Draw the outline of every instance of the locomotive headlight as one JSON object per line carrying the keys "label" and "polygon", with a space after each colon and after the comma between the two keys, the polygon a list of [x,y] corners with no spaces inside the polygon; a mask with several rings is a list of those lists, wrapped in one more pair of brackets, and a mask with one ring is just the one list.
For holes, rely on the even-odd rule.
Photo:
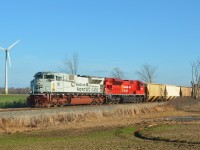
{"label": "locomotive headlight", "polygon": [[41,85],[37,85],[36,88],[37,89],[43,88],[43,86]]}
{"label": "locomotive headlight", "polygon": [[37,85],[41,85],[41,82],[37,82]]}

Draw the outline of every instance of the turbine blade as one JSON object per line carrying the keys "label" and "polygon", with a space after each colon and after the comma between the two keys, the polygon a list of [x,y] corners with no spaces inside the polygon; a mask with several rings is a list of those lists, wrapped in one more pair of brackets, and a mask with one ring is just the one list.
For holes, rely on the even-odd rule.
{"label": "turbine blade", "polygon": [[17,41],[11,45],[11,46],[6,49],[9,50],[19,42],[21,40],[19,40]]}
{"label": "turbine blade", "polygon": [[7,53],[8,61],[9,64],[11,69],[11,64],[9,50]]}
{"label": "turbine blade", "polygon": [[5,51],[6,50],[2,47],[0,47],[1,50]]}

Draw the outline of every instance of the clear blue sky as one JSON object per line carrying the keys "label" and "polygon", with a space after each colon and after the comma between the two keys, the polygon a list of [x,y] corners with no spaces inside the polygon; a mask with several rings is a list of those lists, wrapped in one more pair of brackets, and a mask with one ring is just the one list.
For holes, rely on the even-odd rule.
{"label": "clear blue sky", "polygon": [[[181,85],[190,85],[191,77],[191,62],[196,61],[200,56],[200,0],[0,0],[0,46],[7,47],[17,40],[21,40],[10,52],[12,66],[9,70],[9,87],[28,87],[35,73],[39,71],[56,71],[60,72],[63,65],[63,61],[67,55],[69,58],[75,50],[79,55],[79,65],[78,74],[85,75],[109,76],[111,71],[115,67],[119,67],[126,75],[127,79],[139,79],[135,73],[143,64],[147,63],[153,66],[157,67],[157,73],[156,82]],[[0,87],[4,87],[4,70],[5,54],[0,51]]]}

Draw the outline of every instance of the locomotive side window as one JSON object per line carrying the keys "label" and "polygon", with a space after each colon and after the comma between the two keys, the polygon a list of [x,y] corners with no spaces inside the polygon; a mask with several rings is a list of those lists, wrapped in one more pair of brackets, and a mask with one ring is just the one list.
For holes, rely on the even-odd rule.
{"label": "locomotive side window", "polygon": [[62,77],[56,76],[56,80],[58,81],[62,81]]}
{"label": "locomotive side window", "polygon": [[115,80],[114,85],[121,85],[123,83],[120,81],[116,81]]}
{"label": "locomotive side window", "polygon": [[69,80],[74,80],[74,75],[69,75]]}
{"label": "locomotive side window", "polygon": [[139,82],[137,82],[137,90],[140,90],[141,83]]}
{"label": "locomotive side window", "polygon": [[37,75],[36,74],[35,79],[43,79],[43,76],[41,75]]}
{"label": "locomotive side window", "polygon": [[92,84],[99,84],[103,81],[101,80],[89,80],[89,83]]}
{"label": "locomotive side window", "polygon": [[44,75],[44,79],[54,79],[54,75]]}
{"label": "locomotive side window", "polygon": [[112,89],[112,85],[107,85],[108,90],[109,89]]}

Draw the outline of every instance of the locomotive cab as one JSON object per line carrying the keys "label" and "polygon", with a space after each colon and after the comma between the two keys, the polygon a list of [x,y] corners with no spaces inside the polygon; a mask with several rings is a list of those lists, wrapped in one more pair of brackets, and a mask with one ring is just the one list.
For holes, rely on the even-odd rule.
{"label": "locomotive cab", "polygon": [[36,93],[53,92],[52,91],[54,87],[52,86],[52,82],[55,81],[55,77],[53,73],[47,72],[39,72],[35,74],[34,78],[31,82],[31,91],[33,94]]}

